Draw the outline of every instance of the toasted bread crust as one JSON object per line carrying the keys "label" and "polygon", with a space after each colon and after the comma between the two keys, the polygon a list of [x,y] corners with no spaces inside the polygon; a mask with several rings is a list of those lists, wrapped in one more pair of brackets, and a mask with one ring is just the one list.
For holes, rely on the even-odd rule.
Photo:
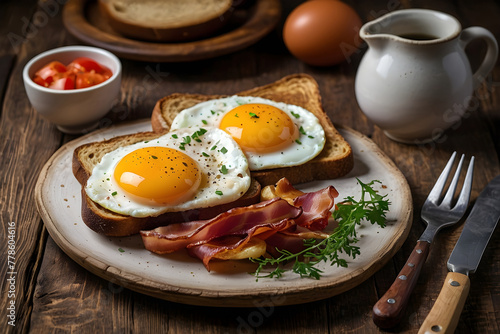
{"label": "toasted bread crust", "polygon": [[255,180],[252,180],[251,186],[245,195],[236,201],[212,207],[199,209],[195,209],[179,212],[169,212],[154,217],[138,218],[119,214],[109,211],[93,201],[86,195],[82,185],[82,219],[88,227],[98,233],[110,236],[127,236],[136,234],[143,230],[148,230],[174,223],[189,221],[210,219],[234,207],[247,206],[257,203],[260,198],[261,185]]}
{"label": "toasted bread crust", "polygon": [[[141,40],[178,42],[193,40],[212,35],[225,25],[232,12],[232,0],[205,1],[193,0],[185,3],[172,1],[152,1],[146,2],[138,0],[99,0],[99,7],[111,27],[123,35]],[[157,14],[168,11],[170,15],[162,16]]]}
{"label": "toasted bread crust", "polygon": [[73,151],[72,166],[73,173],[75,177],[82,186],[82,219],[86,225],[96,232],[109,236],[126,236],[136,234],[141,230],[151,229],[172,223],[193,220],[209,219],[234,207],[242,206],[246,206],[257,203],[260,199],[260,195],[261,185],[254,179],[252,179],[251,186],[243,196],[234,202],[218,205],[213,207],[189,210],[184,212],[168,212],[155,217],[139,218],[118,214],[104,208],[90,199],[86,194],[84,190],[85,185],[94,167],[106,153],[110,152],[121,146],[128,145],[141,141],[154,139],[161,135],[154,132],[141,132],[133,134],[115,137],[105,141],[89,143],[79,146]]}
{"label": "toasted bread crust", "polygon": [[[325,132],[326,140],[325,147],[319,155],[307,163],[297,166],[252,172],[251,175],[263,186],[273,184],[284,176],[294,184],[326,179],[334,179],[346,175],[353,167],[353,156],[351,147],[339,133],[323,109],[321,101],[321,97],[318,84],[312,77],[306,74],[295,74],[283,78],[275,82],[238,93],[235,95],[260,97],[276,101],[301,106],[314,114],[319,120]],[[153,131],[160,133],[168,132],[175,117],[181,110],[191,107],[201,102],[224,97],[225,95],[180,94],[176,93],[165,97],[159,100],[154,107],[151,119]]]}

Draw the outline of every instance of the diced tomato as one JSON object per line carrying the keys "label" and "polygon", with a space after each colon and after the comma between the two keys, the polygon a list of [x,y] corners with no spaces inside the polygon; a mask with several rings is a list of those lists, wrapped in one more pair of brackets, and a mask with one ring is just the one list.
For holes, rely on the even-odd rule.
{"label": "diced tomato", "polygon": [[67,69],[66,66],[61,63],[57,61],[54,61],[43,67],[35,73],[35,77],[39,77],[49,84],[53,81],[55,80],[55,78],[53,78],[59,74],[64,73],[68,70]]}
{"label": "diced tomato", "polygon": [[66,66],[56,60],[43,67],[35,74],[33,81],[38,84],[45,87],[62,90],[84,88],[90,87],[101,83],[108,79],[112,76],[112,71],[108,68],[89,58],[85,57],[79,57]]}
{"label": "diced tomato", "polygon": [[108,68],[107,67],[103,67],[103,71],[100,73],[105,79],[105,80],[109,79],[112,75],[112,71]]}
{"label": "diced tomato", "polygon": [[103,69],[101,65],[92,59],[85,57],[80,57],[72,61],[68,66],[68,70],[74,71],[75,73],[78,72],[89,72],[93,70],[97,73],[100,73]]}
{"label": "diced tomato", "polygon": [[45,80],[40,77],[37,76],[33,78],[33,81],[37,84],[44,87],[48,87],[49,85]]}
{"label": "diced tomato", "polygon": [[50,88],[58,90],[68,90],[75,89],[75,84],[74,75],[71,75],[66,77],[58,79],[53,82],[49,85],[49,89]]}
{"label": "diced tomato", "polygon": [[91,73],[77,73],[76,76],[76,83],[75,85],[77,89],[81,88],[85,88],[100,84],[100,83],[104,82],[107,78],[105,78],[102,74],[90,72]]}

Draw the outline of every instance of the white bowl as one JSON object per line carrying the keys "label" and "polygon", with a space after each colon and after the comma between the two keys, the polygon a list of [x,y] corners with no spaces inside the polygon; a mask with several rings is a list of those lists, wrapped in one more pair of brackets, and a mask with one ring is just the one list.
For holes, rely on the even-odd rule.
{"label": "white bowl", "polygon": [[[43,117],[56,125],[62,132],[74,134],[87,132],[98,126],[100,120],[112,107],[120,93],[121,77],[122,66],[120,60],[110,52],[99,48],[83,46],[66,46],[43,52],[29,61],[24,68],[23,73],[24,86],[28,97],[35,110]],[[58,61],[66,65],[78,57],[88,57],[109,68],[113,74],[109,79],[100,84],[86,88],[69,90],[57,90],[40,86],[32,80],[37,70],[52,61]]]}

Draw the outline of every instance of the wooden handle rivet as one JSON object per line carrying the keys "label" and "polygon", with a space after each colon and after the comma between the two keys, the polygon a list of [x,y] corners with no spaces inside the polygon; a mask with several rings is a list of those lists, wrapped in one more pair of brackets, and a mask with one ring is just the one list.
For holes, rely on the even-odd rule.
{"label": "wooden handle rivet", "polygon": [[395,304],[396,302],[396,300],[392,298],[391,298],[386,301],[390,304]]}
{"label": "wooden handle rivet", "polygon": [[398,278],[402,280],[406,280],[407,278],[407,276],[405,275],[400,275]]}
{"label": "wooden handle rivet", "polygon": [[456,281],[451,281],[450,284],[451,286],[456,287],[460,286],[460,283]]}
{"label": "wooden handle rivet", "polygon": [[442,326],[436,325],[435,325],[431,327],[431,330],[434,332],[440,332],[442,328],[440,327]]}
{"label": "wooden handle rivet", "polygon": [[416,253],[421,254],[422,252],[422,250],[421,249],[417,249],[416,252]]}
{"label": "wooden handle rivet", "polygon": [[410,267],[414,267],[414,264],[412,263],[408,263],[409,268]]}

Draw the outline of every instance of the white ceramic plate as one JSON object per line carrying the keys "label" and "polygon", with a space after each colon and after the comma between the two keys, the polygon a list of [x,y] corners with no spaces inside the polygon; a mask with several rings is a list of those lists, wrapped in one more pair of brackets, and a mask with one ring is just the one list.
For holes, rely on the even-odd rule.
{"label": "white ceramic plate", "polygon": [[237,306],[244,307],[270,303],[275,306],[302,303],[327,298],[355,287],[380,269],[400,248],[407,236],[411,226],[413,208],[409,187],[403,175],[372,141],[352,129],[339,129],[343,136],[352,146],[355,161],[354,168],[347,176],[333,180],[319,181],[300,185],[300,190],[309,191],[332,185],[339,191],[339,200],[351,195],[359,199],[360,189],[355,177],[366,183],[374,179],[382,181],[377,187],[381,194],[387,194],[391,203],[387,226],[383,228],[366,224],[358,229],[360,240],[357,245],[361,247],[361,255],[353,259],[348,258],[348,268],[340,268],[326,264],[320,267],[325,271],[320,280],[302,278],[289,273],[281,279],[256,278],[248,273],[255,267],[245,261],[235,261],[221,265],[215,262],[211,265],[212,271],[208,273],[200,261],[189,257],[183,252],[162,256],[151,253],[144,249],[140,236],[113,238],[100,235],[89,229],[81,219],[81,186],[73,176],[71,167],[73,150],[79,145],[124,134],[150,130],[150,120],[142,120],[91,133],[66,144],[57,151],[45,165],[39,177],[35,191],[37,207],[51,236],[61,249],[83,267],[115,284],[162,299],[188,304],[211,306]]}

